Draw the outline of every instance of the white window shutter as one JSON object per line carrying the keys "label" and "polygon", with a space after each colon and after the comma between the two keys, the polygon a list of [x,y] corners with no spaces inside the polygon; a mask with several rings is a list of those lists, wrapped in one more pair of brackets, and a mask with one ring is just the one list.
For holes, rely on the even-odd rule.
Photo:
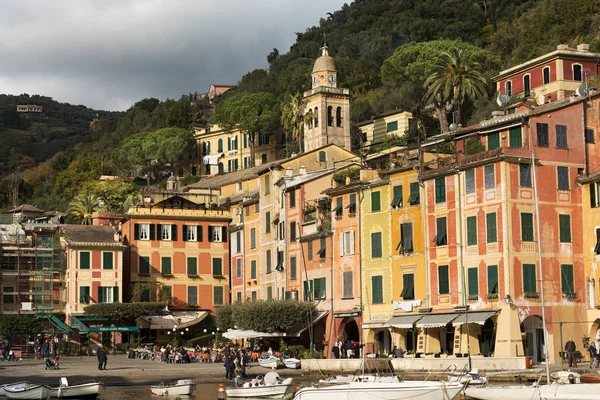
{"label": "white window shutter", "polygon": [[350,241],[350,254],[354,254],[355,253],[354,244],[354,233],[352,230],[349,235]]}
{"label": "white window shutter", "polygon": [[339,235],[340,251],[340,256],[343,256],[344,254],[344,233],[340,233]]}

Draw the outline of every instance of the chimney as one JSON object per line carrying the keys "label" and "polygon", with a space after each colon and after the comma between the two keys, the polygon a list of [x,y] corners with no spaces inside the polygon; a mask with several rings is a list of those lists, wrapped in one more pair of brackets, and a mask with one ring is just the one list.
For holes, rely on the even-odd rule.
{"label": "chimney", "polygon": [[557,45],[557,50],[567,50],[569,48],[567,44],[561,44]]}
{"label": "chimney", "polygon": [[302,167],[301,165],[299,171],[302,176],[306,176],[307,172],[306,168],[303,164]]}
{"label": "chimney", "polygon": [[501,117],[505,115],[504,111],[492,111],[492,115],[493,119],[495,117]]}
{"label": "chimney", "polygon": [[286,177],[291,177],[293,175],[293,171],[291,167],[288,167],[286,170]]}
{"label": "chimney", "polygon": [[577,50],[581,52],[589,52],[589,44],[584,43],[577,45]]}

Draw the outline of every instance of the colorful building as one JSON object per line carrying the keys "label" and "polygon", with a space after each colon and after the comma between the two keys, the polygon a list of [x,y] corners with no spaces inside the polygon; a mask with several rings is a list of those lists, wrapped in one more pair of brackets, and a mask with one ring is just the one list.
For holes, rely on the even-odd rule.
{"label": "colorful building", "polygon": [[386,139],[393,137],[403,137],[408,133],[412,119],[412,113],[405,111],[396,110],[377,115],[370,119],[362,122],[358,124],[361,134],[362,147],[374,151],[381,148]]}

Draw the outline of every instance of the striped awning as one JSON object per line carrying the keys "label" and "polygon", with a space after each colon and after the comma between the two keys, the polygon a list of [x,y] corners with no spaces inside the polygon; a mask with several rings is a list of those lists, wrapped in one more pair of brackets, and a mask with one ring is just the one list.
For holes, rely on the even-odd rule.
{"label": "striped awning", "polygon": [[492,311],[474,312],[469,312],[468,315],[465,313],[460,314],[452,323],[454,327],[464,324],[468,321],[468,323],[476,323],[482,325],[484,325],[487,319],[497,314],[499,312],[496,310]]}
{"label": "striped awning", "polygon": [[460,315],[457,313],[448,313],[446,314],[425,314],[422,319],[421,319],[416,323],[416,327],[423,328],[436,328],[445,326]]}
{"label": "striped awning", "polygon": [[391,326],[396,328],[407,329],[413,328],[415,322],[416,322],[424,316],[421,314],[411,314],[407,315],[395,316],[389,320],[385,323]]}

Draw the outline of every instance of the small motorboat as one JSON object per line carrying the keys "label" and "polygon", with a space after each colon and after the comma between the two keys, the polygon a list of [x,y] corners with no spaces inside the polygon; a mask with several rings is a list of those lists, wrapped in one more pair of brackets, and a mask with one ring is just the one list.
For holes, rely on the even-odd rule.
{"label": "small motorboat", "polygon": [[384,376],[376,374],[356,374],[354,375],[338,375],[330,376],[326,378],[319,380],[319,384],[326,385],[343,384],[347,384],[353,382],[368,382],[391,383],[395,383],[400,382],[399,378],[396,375]]}
{"label": "small motorboat", "polygon": [[449,382],[453,382],[466,383],[470,386],[483,386],[487,384],[487,378],[478,374],[480,373],[476,367],[469,372],[462,373],[458,372],[449,373],[447,376]]}
{"label": "small motorboat", "polygon": [[229,387],[225,389],[228,398],[246,398],[275,399],[282,399],[285,395],[288,389],[292,384],[292,378],[282,379],[277,372],[268,372],[263,379],[260,375],[251,381],[243,383],[241,386]]}
{"label": "small motorboat", "polygon": [[187,395],[191,395],[195,388],[195,383],[190,379],[182,379],[172,383],[163,383],[160,385],[150,387],[151,392],[155,395],[162,396],[170,396]]}
{"label": "small motorboat", "polygon": [[50,398],[51,392],[52,389],[49,386],[24,382],[24,383],[9,385],[5,385],[4,388],[6,398],[10,399],[31,400],[45,400]]}
{"label": "small motorboat", "polygon": [[68,398],[75,399],[90,398],[95,399],[99,394],[103,386],[103,383],[97,382],[92,382],[76,385],[72,385],[70,386],[66,377],[62,377],[60,380],[60,387],[52,388],[51,395],[52,398]]}
{"label": "small motorboat", "polygon": [[23,381],[19,382],[17,382],[10,384],[8,384],[0,385],[0,397],[6,397],[6,393],[4,389],[5,386],[17,386],[26,384],[29,382]]}
{"label": "small motorboat", "polygon": [[264,354],[259,358],[258,363],[259,361],[260,366],[267,368],[276,369],[276,368],[284,366],[284,365],[281,359],[272,355],[268,354]]}
{"label": "small motorboat", "polygon": [[283,362],[286,368],[295,369],[297,369],[301,367],[301,360],[294,358],[285,358],[284,357]]}
{"label": "small motorboat", "polygon": [[305,387],[296,392],[293,400],[336,400],[340,399],[351,400],[373,399],[386,400],[412,399],[427,400],[441,400],[439,399],[451,400],[458,396],[463,390],[464,386],[457,382],[413,381],[407,381],[403,382],[390,383],[372,382],[353,382],[345,384],[311,387]]}

